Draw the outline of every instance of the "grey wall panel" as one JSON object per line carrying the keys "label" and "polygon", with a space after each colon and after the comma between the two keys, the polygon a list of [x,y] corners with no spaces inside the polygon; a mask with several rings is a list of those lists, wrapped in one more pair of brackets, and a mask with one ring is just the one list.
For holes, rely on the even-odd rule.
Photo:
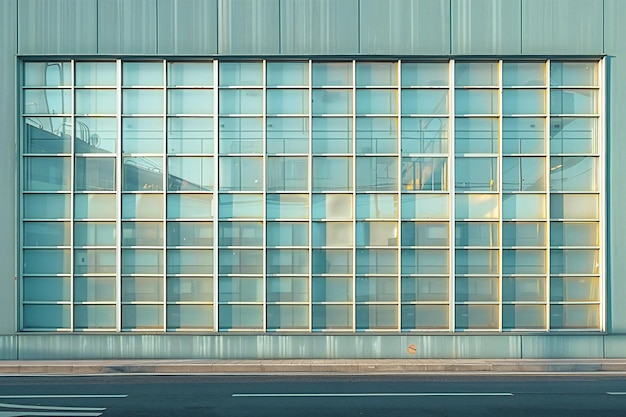
{"label": "grey wall panel", "polygon": [[218,6],[218,50],[220,54],[235,55],[276,54],[280,53],[279,20],[279,0],[220,0]]}
{"label": "grey wall panel", "polygon": [[97,9],[96,0],[18,0],[19,41],[18,54],[93,54],[97,52]]}
{"label": "grey wall panel", "polygon": [[623,299],[626,292],[626,259],[624,255],[624,247],[626,243],[626,183],[624,179],[624,162],[626,158],[626,120],[623,109],[626,108],[626,49],[624,23],[626,16],[626,2],[622,0],[605,0],[605,46],[607,73],[607,142],[606,155],[607,169],[606,173],[608,197],[607,258],[607,294],[608,332],[626,333],[626,304]]}
{"label": "grey wall panel", "polygon": [[[0,167],[0,192],[2,196],[0,203],[0,229],[3,237],[0,241],[0,305],[0,334],[10,334],[15,332],[16,304],[15,289],[16,259],[15,224],[16,214],[15,210],[16,198],[17,151],[16,106],[16,30],[17,0],[6,0],[0,2],[0,89],[0,110],[0,130],[2,134],[0,138],[0,153],[3,157]],[[0,352],[4,349],[0,346]]]}
{"label": "grey wall panel", "polygon": [[608,335],[604,337],[605,341],[605,358],[626,358],[626,335]]}
{"label": "grey wall panel", "polygon": [[596,0],[522,0],[522,53],[529,54],[563,55],[568,54],[601,54],[603,50],[603,2]]}
{"label": "grey wall panel", "polygon": [[156,0],[98,0],[98,53],[119,55],[124,54],[131,54],[144,55],[157,53],[157,5]]}
{"label": "grey wall panel", "polygon": [[14,360],[18,359],[18,355],[17,342],[18,337],[14,335],[12,336],[0,336],[0,360]]}
{"label": "grey wall panel", "polygon": [[489,55],[511,55],[521,53],[522,40],[521,35],[521,0],[453,0],[451,13],[452,19],[452,54]]}
{"label": "grey wall panel", "polygon": [[181,54],[200,55],[207,54],[211,55],[217,53],[217,0],[158,0],[158,54]]}
{"label": "grey wall panel", "polygon": [[354,55],[359,53],[358,29],[359,9],[358,0],[281,0],[280,7],[280,37],[282,54],[311,55],[325,55],[329,54]]}
{"label": "grey wall panel", "polygon": [[436,55],[446,55],[450,53],[450,32],[449,3],[438,0],[361,0],[360,7],[360,50],[361,54]]}
{"label": "grey wall panel", "polygon": [[602,358],[604,354],[604,341],[602,335],[545,335],[533,336],[529,335],[527,336],[522,336],[522,358],[526,359],[547,358]]}

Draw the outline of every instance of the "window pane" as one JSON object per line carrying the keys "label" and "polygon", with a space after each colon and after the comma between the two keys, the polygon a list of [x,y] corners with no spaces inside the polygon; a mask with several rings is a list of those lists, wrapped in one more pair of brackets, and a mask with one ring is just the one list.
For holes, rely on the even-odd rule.
{"label": "window pane", "polygon": [[213,140],[214,136],[213,129],[213,118],[168,118],[167,137],[167,150],[169,154],[186,153],[213,154]]}
{"label": "window pane", "polygon": [[600,265],[599,250],[593,250],[571,249],[558,250],[554,249],[550,251],[550,272],[556,274],[598,274],[600,271]]}
{"label": "window pane", "polygon": [[356,253],[356,270],[357,274],[396,274],[398,271],[398,254],[396,249],[359,249]]}
{"label": "window pane", "polygon": [[497,174],[498,168],[497,158],[455,158],[455,184],[457,191],[498,191],[498,178]]}
{"label": "window pane", "polygon": [[597,86],[598,84],[597,62],[560,62],[552,61],[550,65],[550,84],[554,86]]}
{"label": "window pane", "polygon": [[261,277],[219,277],[219,302],[260,302],[263,298],[263,283]]}
{"label": "window pane", "polygon": [[504,277],[502,282],[503,288],[503,301],[507,302],[518,301],[541,302],[545,302],[546,298],[546,277]]}
{"label": "window pane", "polygon": [[219,150],[220,154],[258,154],[262,153],[263,147],[263,138],[262,119],[258,118],[220,118]]}
{"label": "window pane", "polygon": [[313,330],[348,330],[352,329],[352,320],[353,318],[351,305],[312,305],[312,322]]}
{"label": "window pane", "polygon": [[[74,214],[75,219],[115,219],[116,215],[116,196],[112,194],[76,194],[74,197],[75,201]],[[69,204],[69,197],[66,202]]]}
{"label": "window pane", "polygon": [[[25,219],[53,219],[70,218],[70,196],[67,194],[25,194],[23,197],[23,214]],[[77,217],[79,213],[79,207],[76,207]]]}
{"label": "window pane", "polygon": [[213,302],[213,278],[204,276],[202,277],[167,277],[167,300],[170,302]]}
{"label": "window pane", "polygon": [[69,114],[71,111],[71,92],[67,89],[28,89],[23,91],[24,99],[24,105],[23,110],[24,114],[43,114],[50,115]]}
{"label": "window pane", "polygon": [[585,90],[578,89],[574,90],[551,90],[550,95],[550,112],[553,114],[594,114],[598,112],[598,92],[595,90]]}
{"label": "window pane", "polygon": [[309,125],[308,118],[302,118],[297,117],[293,118],[267,118],[267,154],[293,153],[308,153],[309,145]]}
{"label": "window pane", "polygon": [[507,154],[532,153],[541,153],[545,152],[545,119],[541,118],[503,118],[502,131],[502,153]]}
{"label": "window pane", "polygon": [[402,190],[409,191],[444,191],[448,189],[447,179],[448,177],[448,158],[443,157],[439,158],[419,157],[414,157],[410,158],[404,157],[402,160]]}
{"label": "window pane", "polygon": [[397,113],[397,90],[388,90],[376,89],[368,90],[360,89],[356,91],[356,112],[358,115],[375,114],[392,114]]}
{"label": "window pane", "polygon": [[423,329],[447,329],[449,325],[449,307],[446,305],[402,305],[402,330]]}
{"label": "window pane", "polygon": [[425,194],[404,194],[401,196],[402,202],[401,200],[402,219],[447,219],[449,216],[449,198],[447,195]]}
{"label": "window pane", "polygon": [[252,329],[261,330],[263,326],[263,306],[259,305],[219,305],[219,329],[223,330]]}
{"label": "window pane", "polygon": [[550,189],[554,191],[598,191],[598,158],[592,157],[550,157]]}
{"label": "window pane", "polygon": [[398,283],[396,277],[356,277],[356,302],[396,302],[398,299]]}
{"label": "window pane", "polygon": [[541,329],[545,328],[546,310],[545,306],[537,305],[503,305],[503,328],[508,329],[518,328],[519,329]]}
{"label": "window pane", "polygon": [[398,214],[398,209],[397,196],[388,194],[358,194],[356,197],[356,215],[357,219],[396,219]]}
{"label": "window pane", "polygon": [[24,274],[70,274],[70,250],[66,249],[23,249],[23,270]]}
{"label": "window pane", "polygon": [[397,62],[356,62],[356,82],[357,86],[395,86],[397,83]]}
{"label": "window pane", "polygon": [[490,118],[455,118],[455,154],[480,153],[484,153],[493,154],[498,153],[498,120]]}
{"label": "window pane", "polygon": [[163,62],[129,62],[127,61],[122,63],[123,79],[123,86],[162,86],[164,81],[163,76]]}
{"label": "window pane", "polygon": [[402,277],[402,302],[427,301],[448,301],[449,295],[449,285],[450,281],[448,277]]}
{"label": "window pane", "polygon": [[207,157],[168,157],[168,191],[206,191],[214,189],[214,173],[213,158]]}
{"label": "window pane", "polygon": [[456,62],[455,67],[455,84],[458,86],[498,86],[498,62]]}
{"label": "window pane", "polygon": [[267,157],[267,191],[308,191],[308,157]]}
{"label": "window pane", "polygon": [[403,89],[401,95],[402,114],[405,115],[411,114],[436,115],[447,115],[449,110],[448,92],[447,90],[427,89],[410,89],[412,90]]}
{"label": "window pane", "polygon": [[23,243],[24,246],[70,246],[70,222],[24,222]]}
{"label": "window pane", "polygon": [[58,191],[69,190],[71,187],[71,179],[70,175],[71,165],[71,159],[67,157],[24,157],[25,170],[24,187],[24,191]]}
{"label": "window pane", "polygon": [[308,223],[304,222],[267,222],[267,247],[280,246],[308,246]]}
{"label": "window pane", "polygon": [[122,274],[158,274],[163,273],[163,251],[156,249],[122,249]]}
{"label": "window pane", "polygon": [[309,251],[306,249],[293,250],[283,249],[267,249],[267,261],[266,272],[269,274],[307,274],[309,271]]}
{"label": "window pane", "polygon": [[263,71],[261,62],[219,62],[219,82],[220,86],[258,86],[262,85],[262,73]]}
{"label": "window pane", "polygon": [[522,89],[518,90],[505,90],[503,92],[502,112],[506,114],[541,114],[545,113],[545,90]]}
{"label": "window pane", "polygon": [[116,325],[116,313],[115,306],[111,305],[75,305],[74,324],[75,329],[114,329]]}
{"label": "window pane", "polygon": [[502,217],[505,219],[542,219],[546,218],[546,202],[545,195],[521,194],[515,194],[511,195],[504,195],[503,200]]}
{"label": "window pane", "polygon": [[309,299],[309,281],[307,277],[267,277],[267,302],[307,302]]}
{"label": "window pane", "polygon": [[448,82],[449,66],[447,62],[403,62],[401,67],[402,73],[402,86],[447,86]]}
{"label": "window pane", "polygon": [[352,120],[349,118],[323,118],[315,117],[312,123],[312,146],[314,154],[337,153],[341,154],[352,153]]}
{"label": "window pane", "polygon": [[148,330],[163,329],[163,305],[122,305],[122,328],[130,330],[135,329],[144,329]]}
{"label": "window pane", "polygon": [[449,140],[448,129],[448,120],[443,118],[414,118],[402,117],[402,143],[401,150],[403,155],[406,154],[424,153],[428,154],[433,153],[447,153]]}
{"label": "window pane", "polygon": [[312,252],[312,272],[315,274],[351,274],[353,271],[353,251],[350,249],[314,249]]}
{"label": "window pane", "polygon": [[263,91],[259,89],[247,89],[241,90],[233,89],[231,90],[225,89],[219,91],[219,114],[263,114]]}
{"label": "window pane", "polygon": [[[71,153],[71,139],[72,125],[69,117],[29,117],[24,119],[24,153],[45,154]],[[85,138],[81,134],[80,139]]]}
{"label": "window pane", "polygon": [[71,62],[24,62],[24,86],[69,86],[71,83]]}
{"label": "window pane", "polygon": [[550,238],[552,246],[599,246],[600,242],[599,240],[598,223],[583,223],[561,222],[552,222],[550,225]]}
{"label": "window pane", "polygon": [[213,306],[209,305],[169,305],[167,309],[167,325],[168,329],[209,329],[213,328]]}
{"label": "window pane", "polygon": [[525,157],[521,158],[515,157],[504,157],[502,160],[502,185],[503,191],[545,191],[545,158],[537,157]]}
{"label": "window pane", "polygon": [[498,224],[493,222],[456,222],[455,227],[456,228],[455,233],[456,246],[475,246],[496,247],[499,245],[498,232]]}
{"label": "window pane", "polygon": [[599,329],[600,312],[599,305],[552,305],[550,308],[550,318],[551,328],[556,329]]}
{"label": "window pane", "polygon": [[191,89],[173,89],[168,91],[168,114],[213,114],[213,90]]}
{"label": "window pane", "polygon": [[352,190],[352,159],[343,157],[314,157],[312,171],[313,176],[312,181],[313,191],[348,191]]}
{"label": "window pane", "polygon": [[351,247],[353,244],[353,237],[354,235],[352,222],[312,222],[312,245],[320,247]]}
{"label": "window pane", "polygon": [[116,90],[76,90],[75,113],[80,115],[99,114],[115,114],[117,109],[117,94]]}
{"label": "window pane", "polygon": [[76,277],[74,280],[74,297],[76,302],[115,302],[116,296],[116,278],[112,276],[108,277],[102,277]]}
{"label": "window pane", "polygon": [[76,222],[74,225],[74,246],[114,246],[116,243],[116,224],[113,222]]}
{"label": "window pane", "polygon": [[[402,222],[402,246],[448,246],[448,222]],[[457,229],[457,242],[458,240],[459,232]]]}
{"label": "window pane", "polygon": [[599,281],[597,277],[550,277],[550,297],[552,302],[577,302],[600,301],[600,296]]}
{"label": "window pane", "polygon": [[22,324],[25,329],[70,329],[70,323],[71,305],[23,305],[23,311]]}
{"label": "window pane", "polygon": [[259,157],[220,157],[219,164],[219,182],[220,190],[235,191],[261,191],[263,188],[263,159]]}
{"label": "window pane", "polygon": [[312,92],[312,112],[314,115],[329,114],[352,114],[352,90],[328,89],[314,89]]}
{"label": "window pane", "polygon": [[499,307],[496,305],[457,305],[455,319],[457,329],[461,330],[466,329],[497,329],[499,321],[498,316]]}
{"label": "window pane", "polygon": [[266,196],[267,202],[267,219],[307,219],[309,216],[309,200],[308,195],[302,194],[270,194]]}
{"label": "window pane", "polygon": [[546,86],[545,78],[546,68],[545,62],[504,62],[502,68],[503,86]]}
{"label": "window pane", "polygon": [[351,277],[314,277],[312,281],[312,302],[352,302],[352,295],[353,281]]}
{"label": "window pane", "polygon": [[455,92],[455,113],[458,115],[481,114],[497,114],[499,109],[498,96],[498,90],[471,90],[457,89]]}
{"label": "window pane", "polygon": [[209,86],[213,85],[213,62],[168,62],[168,86]]}
{"label": "window pane", "polygon": [[209,194],[169,194],[167,197],[167,219],[209,219],[213,218],[213,195]]}
{"label": "window pane", "polygon": [[171,249],[167,251],[167,274],[213,274],[213,251],[208,249],[187,249],[175,250]]}
{"label": "window pane", "polygon": [[284,330],[293,329],[308,330],[308,306],[286,305],[267,305],[267,326],[268,330]]}
{"label": "window pane", "polygon": [[114,118],[98,118],[77,117],[75,120],[75,153],[111,153],[116,151],[118,138],[117,129],[117,120]]}
{"label": "window pane", "polygon": [[499,217],[498,208],[498,196],[489,194],[460,194],[456,196],[456,202],[455,213],[457,219],[496,219]]}
{"label": "window pane", "polygon": [[219,252],[219,274],[263,274],[263,251],[260,249],[221,249]]}
{"label": "window pane", "polygon": [[502,228],[503,226],[502,234],[503,246],[544,246],[546,243],[546,224],[541,222],[504,222]]}
{"label": "window pane", "polygon": [[91,157],[87,158],[81,157],[76,157],[75,162],[75,191],[115,191],[115,158],[97,158]]}
{"label": "window pane", "polygon": [[527,250],[515,249],[513,250],[503,250],[502,257],[502,274],[542,274],[546,272],[546,250]]}
{"label": "window pane", "polygon": [[397,190],[397,157],[366,157],[362,156],[357,158],[356,163],[356,187],[358,191],[392,191]]}
{"label": "window pane", "polygon": [[167,222],[167,246],[213,246],[213,222]]}
{"label": "window pane", "polygon": [[324,86],[352,86],[352,76],[353,72],[352,67],[352,62],[314,62],[312,65],[312,76],[313,86],[319,87]]}
{"label": "window pane", "polygon": [[398,325],[398,315],[397,306],[393,305],[356,305],[356,326],[357,330],[376,329],[396,329]]}
{"label": "window pane", "polygon": [[218,242],[219,246],[263,246],[263,224],[260,222],[220,222],[218,231],[219,235]]}
{"label": "window pane", "polygon": [[113,249],[83,249],[74,251],[74,274],[103,273],[111,274],[116,272],[116,251]]}
{"label": "window pane", "polygon": [[455,280],[455,298],[457,302],[479,302],[498,301],[498,278],[472,277],[457,277]]}
{"label": "window pane", "polygon": [[571,194],[563,194],[561,195],[550,195],[550,218],[555,219],[567,218],[570,219],[599,219],[599,210],[598,197],[597,195]]}
{"label": "window pane", "polygon": [[263,206],[262,195],[248,194],[250,195],[241,195],[232,194],[228,195],[219,195],[219,215],[220,219],[235,218],[263,218]]}
{"label": "window pane", "polygon": [[271,87],[288,86],[308,86],[308,62],[267,62],[267,86]]}
{"label": "window pane", "polygon": [[349,220],[353,218],[352,201],[352,196],[344,194],[313,194],[312,219],[345,220]]}
{"label": "window pane", "polygon": [[122,131],[122,147],[124,153],[163,153],[163,120],[160,118],[123,118]]}
{"label": "window pane", "polygon": [[289,89],[269,89],[267,92],[267,104],[266,112],[268,115],[289,114],[308,114],[309,110],[309,90]]}
{"label": "window pane", "polygon": [[371,118],[359,117],[356,121],[356,152],[361,154],[378,153],[397,153],[397,124],[398,122],[396,118]]}
{"label": "window pane", "polygon": [[457,274],[497,274],[499,261],[498,250],[463,249],[458,249],[455,251],[456,263],[455,268]]}
{"label": "window pane", "polygon": [[401,270],[401,274],[445,274],[449,273],[449,251],[446,249],[402,249],[401,254],[402,263]]}
{"label": "window pane", "polygon": [[157,194],[126,194],[122,196],[122,219],[163,219],[163,195]]}
{"label": "window pane", "polygon": [[70,277],[23,277],[23,300],[26,302],[46,302],[71,301],[71,282]]}
{"label": "window pane", "polygon": [[398,227],[396,222],[380,222],[370,221],[366,222],[360,221],[356,223],[356,246],[397,246],[398,242]]}
{"label": "window pane", "polygon": [[597,153],[597,119],[593,118],[565,118],[551,117],[550,134],[550,150],[551,154],[582,154]]}
{"label": "window pane", "polygon": [[162,90],[156,90],[124,89],[122,95],[122,106],[123,114],[127,115],[138,114],[155,114],[155,115],[164,113],[164,103],[163,96],[164,94]]}
{"label": "window pane", "polygon": [[124,246],[163,246],[163,224],[160,222],[122,222],[122,237],[121,244]]}

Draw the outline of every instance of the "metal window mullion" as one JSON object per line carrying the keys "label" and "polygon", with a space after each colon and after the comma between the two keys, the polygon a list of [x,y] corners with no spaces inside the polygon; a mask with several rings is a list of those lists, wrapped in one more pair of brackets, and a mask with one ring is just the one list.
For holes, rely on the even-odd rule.
{"label": "metal window mullion", "polygon": [[262,273],[262,302],[263,320],[262,331],[267,333],[267,267],[268,263],[267,258],[267,223],[266,219],[267,183],[267,112],[267,60],[262,60],[262,81],[263,85],[262,118],[262,202],[263,206],[262,211]]}
{"label": "metal window mullion", "polygon": [[162,196],[163,212],[162,224],[163,228],[163,242],[161,248],[163,252],[163,283],[163,332],[167,332],[167,267],[168,259],[166,247],[167,245],[167,205],[168,179],[167,135],[167,119],[168,109],[167,102],[169,93],[167,80],[168,74],[167,60],[163,60],[163,111],[162,115],[163,135],[163,144],[162,148],[163,152],[163,192]]}
{"label": "metal window mullion", "polygon": [[599,270],[600,278],[598,283],[600,292],[600,331],[607,331],[607,321],[606,317],[608,313],[606,310],[607,303],[606,266],[606,225],[607,208],[606,195],[606,154],[605,150],[606,132],[606,124],[605,120],[606,110],[606,70],[605,66],[607,57],[603,57],[597,64],[598,68],[600,92],[598,96],[599,104],[598,102],[599,115],[597,124],[599,125],[596,130],[597,140],[597,153],[599,154],[598,169],[598,173],[600,185],[599,190],[600,209],[599,224],[599,241],[600,245],[599,264],[600,262]]}
{"label": "metal window mullion", "polygon": [[219,170],[219,116],[219,88],[218,84],[219,78],[219,61],[213,60],[213,87],[214,91],[213,98],[213,152],[214,164],[213,181],[214,185],[212,202],[213,210],[213,314],[213,324],[214,332],[219,332],[219,289],[218,285],[219,259],[218,240],[219,236],[218,229],[219,210],[218,197],[219,180],[218,176]]}
{"label": "metal window mullion", "polygon": [[455,215],[455,183],[454,179],[455,171],[455,59],[449,61],[449,83],[448,92],[449,96],[448,127],[449,131],[448,138],[448,164],[449,222],[449,321],[450,331],[454,332],[456,328],[455,317],[456,308],[455,285],[456,281],[455,272],[455,226],[456,222]]}
{"label": "metal window mullion", "polygon": [[18,162],[18,175],[19,181],[18,185],[19,193],[18,207],[15,207],[19,217],[19,226],[15,229],[16,241],[19,244],[18,259],[16,259],[18,283],[15,290],[17,293],[15,299],[19,301],[18,313],[15,319],[15,331],[23,331],[24,302],[23,289],[24,273],[23,262],[24,252],[23,248],[24,244],[23,234],[24,226],[24,190],[25,178],[24,171],[25,165],[24,160],[25,118],[23,113],[24,103],[24,82],[25,66],[24,62],[18,60],[19,69],[17,73],[20,77],[19,103],[15,109],[16,113],[21,115],[19,126],[19,139],[18,147],[20,156]]}
{"label": "metal window mullion", "polygon": [[546,219],[545,224],[546,228],[545,235],[546,242],[545,243],[546,250],[545,259],[546,263],[544,288],[546,293],[545,310],[545,330],[549,332],[551,325],[550,321],[551,307],[551,295],[550,291],[551,285],[551,272],[550,268],[551,256],[551,234],[550,230],[551,226],[550,185],[550,168],[551,164],[550,160],[551,150],[550,136],[551,124],[551,111],[550,107],[551,103],[550,92],[550,71],[551,61],[547,59],[545,70],[546,88],[545,92],[546,118],[544,122],[544,149],[545,161],[544,165],[545,185],[545,189],[544,193],[546,200]]}
{"label": "metal window mullion", "polygon": [[75,114],[75,95],[76,91],[75,86],[75,61],[71,59],[70,64],[71,101],[70,110],[70,169],[70,228],[70,312],[70,331],[74,332],[74,302],[75,270],[74,266],[75,262],[74,239],[74,218],[75,206],[74,202],[75,166],[75,142],[74,138]]}
{"label": "metal window mullion", "polygon": [[309,74],[308,73],[309,107],[309,111],[308,118],[309,122],[308,127],[308,139],[309,143],[308,150],[308,184],[308,219],[307,223],[308,231],[308,261],[309,265],[308,278],[308,331],[312,332],[313,328],[312,323],[313,312],[312,311],[313,307],[312,300],[313,276],[312,270],[313,266],[312,239],[312,201],[313,195],[312,191],[313,175],[313,159],[312,155],[313,153],[312,126],[313,122],[312,111],[312,75],[313,67],[312,60],[308,60]]}
{"label": "metal window mullion", "polygon": [[396,228],[397,226],[396,255],[397,269],[396,274],[397,282],[396,286],[397,290],[397,298],[396,302],[397,308],[397,326],[396,330],[401,331],[402,327],[402,278],[401,271],[402,265],[401,261],[402,223],[401,209],[402,195],[402,108],[402,102],[401,98],[402,92],[402,60],[397,60],[397,119],[396,145],[397,165],[397,201]]}
{"label": "metal window mullion", "polygon": [[117,66],[117,115],[116,113],[117,125],[116,164],[115,163],[116,171],[115,185],[116,203],[115,225],[116,247],[116,331],[122,332],[122,301],[121,297],[122,277],[122,256],[121,241],[122,223],[121,219],[122,207],[122,174],[123,170],[122,147],[122,101],[122,61],[118,59],[116,62]]}
{"label": "metal window mullion", "polygon": [[[503,61],[499,59],[498,66],[498,126],[497,149],[497,170],[498,180],[495,182],[498,187],[498,277],[498,308],[499,319],[498,330],[502,333],[504,316],[503,313],[503,257],[502,240],[503,222],[502,218],[503,212],[503,168],[502,145],[503,123]],[[520,171],[521,169],[521,160],[520,162]]]}
{"label": "metal window mullion", "polygon": [[356,60],[352,60],[352,116],[352,150],[351,154],[352,160],[352,198],[352,221],[353,225],[352,240],[353,240],[352,247],[352,331],[356,333],[356,271],[357,267],[356,252],[357,254],[356,245],[356,168],[357,164],[356,149]]}

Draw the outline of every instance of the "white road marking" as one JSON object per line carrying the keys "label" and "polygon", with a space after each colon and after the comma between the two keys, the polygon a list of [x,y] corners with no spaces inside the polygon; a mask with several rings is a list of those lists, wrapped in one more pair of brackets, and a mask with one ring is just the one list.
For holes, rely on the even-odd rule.
{"label": "white road marking", "polygon": [[20,409],[43,410],[69,411],[104,411],[107,409],[105,408],[76,407],[47,406],[29,405],[16,404],[0,403],[0,408]]}
{"label": "white road marking", "polygon": [[608,395],[626,395],[626,392],[607,392]]}
{"label": "white road marking", "polygon": [[[53,417],[57,417],[59,416],[58,412],[53,413],[51,412],[39,412],[33,411],[17,412],[7,411],[9,412],[0,411],[0,417],[23,417],[30,416]],[[62,417],[97,417],[102,416],[102,413],[74,412],[64,412]]]}
{"label": "white road marking", "polygon": [[45,398],[43,399],[50,398],[127,398],[129,395],[123,395],[118,395],[24,395],[0,396],[0,399],[38,399]]}
{"label": "white road marking", "polygon": [[392,397],[411,396],[418,397],[441,396],[512,396],[513,393],[504,392],[488,393],[478,392],[474,393],[470,392],[444,393],[435,392],[433,393],[260,393],[238,393],[232,394],[232,397],[388,397],[386,396]]}

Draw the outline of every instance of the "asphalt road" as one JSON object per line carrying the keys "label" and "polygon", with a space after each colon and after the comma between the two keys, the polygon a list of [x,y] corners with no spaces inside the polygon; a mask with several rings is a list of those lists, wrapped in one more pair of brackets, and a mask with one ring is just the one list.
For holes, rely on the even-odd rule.
{"label": "asphalt road", "polygon": [[235,416],[239,417],[372,416],[395,417],[454,416],[555,417],[626,416],[626,377],[601,375],[569,376],[417,376],[413,375],[383,376],[168,376],[112,375],[104,376],[41,377],[37,376],[0,377],[0,417],[37,416],[63,417],[72,416],[126,416],[131,417],[154,416]]}

